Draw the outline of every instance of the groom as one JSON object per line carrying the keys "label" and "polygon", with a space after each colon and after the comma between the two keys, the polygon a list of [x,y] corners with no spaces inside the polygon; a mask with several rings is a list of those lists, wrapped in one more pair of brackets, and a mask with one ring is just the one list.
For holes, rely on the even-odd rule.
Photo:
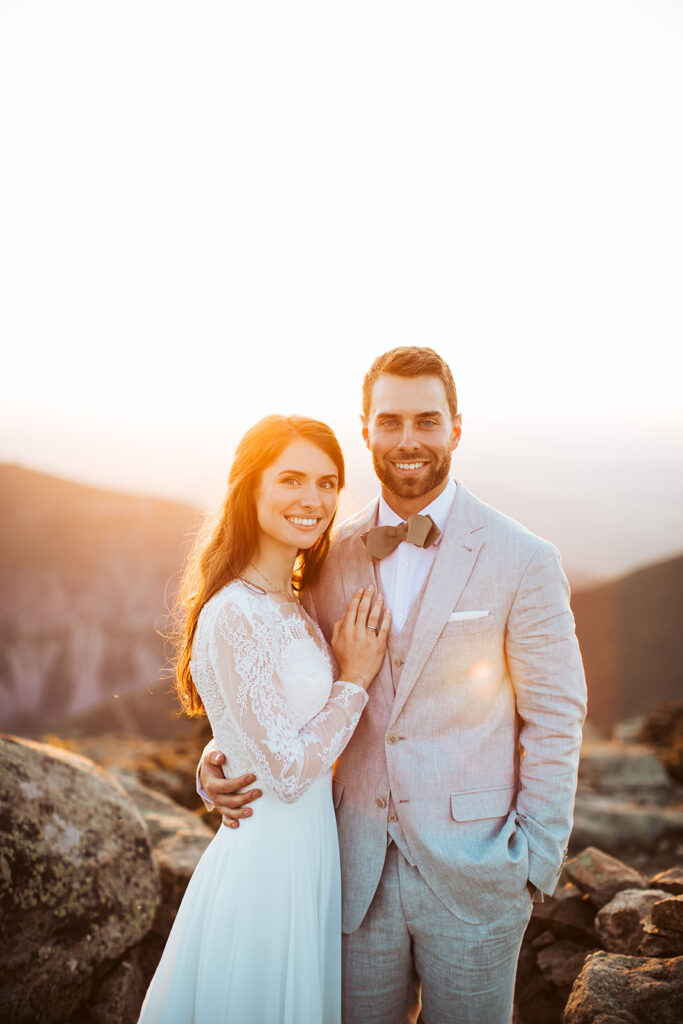
{"label": "groom", "polygon": [[[449,476],[451,457],[462,435],[455,388],[449,366],[430,348],[404,347],[387,352],[374,361],[363,382],[363,435],[381,485],[381,497],[340,528],[318,583],[306,600],[328,638],[356,589],[372,583],[381,590],[392,611],[393,627],[384,663],[369,692],[370,701],[352,738],[337,764],[333,785],[340,843],[343,895],[343,1017],[346,1024],[397,1024],[416,1020],[420,1004],[426,1024],[505,1024],[511,1019],[516,963],[534,892],[553,893],[570,831],[586,693],[566,581],[556,549],[476,498]],[[254,779],[225,780],[213,754],[201,764],[201,785],[226,820],[249,816],[252,794],[233,795]],[[408,536],[400,524],[417,513],[430,519],[410,519]]]}

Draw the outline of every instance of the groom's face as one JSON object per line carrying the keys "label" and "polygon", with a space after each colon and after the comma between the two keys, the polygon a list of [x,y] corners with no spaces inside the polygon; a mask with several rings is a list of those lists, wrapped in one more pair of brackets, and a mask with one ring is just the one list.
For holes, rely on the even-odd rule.
{"label": "groom's face", "polygon": [[381,374],[374,383],[368,417],[362,417],[364,441],[372,454],[374,467],[386,499],[397,498],[412,511],[418,511],[432,501],[446,485],[453,451],[458,445],[461,432],[461,416],[452,419],[442,381],[436,376],[403,377],[391,374]]}

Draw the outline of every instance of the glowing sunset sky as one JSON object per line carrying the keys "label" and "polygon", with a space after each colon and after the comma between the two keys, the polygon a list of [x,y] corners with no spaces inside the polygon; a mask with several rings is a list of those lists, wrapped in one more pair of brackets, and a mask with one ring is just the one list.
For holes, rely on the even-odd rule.
{"label": "glowing sunset sky", "polygon": [[197,3],[154,0],[5,0],[0,6],[0,262],[3,371],[0,386],[0,458],[94,482],[191,498],[223,477],[235,436],[266,411],[297,411],[324,417],[350,439],[363,373],[374,354],[398,344],[430,344],[450,360],[476,451],[493,472],[514,447],[555,439],[559,450],[581,449],[584,459],[638,444],[673,467],[680,458],[683,246],[683,6],[675,0],[590,0],[453,3]]}

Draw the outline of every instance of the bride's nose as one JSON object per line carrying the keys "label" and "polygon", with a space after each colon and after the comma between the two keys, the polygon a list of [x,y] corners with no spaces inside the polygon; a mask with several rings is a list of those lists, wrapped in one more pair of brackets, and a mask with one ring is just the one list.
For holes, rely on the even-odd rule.
{"label": "bride's nose", "polygon": [[299,495],[299,502],[302,507],[308,510],[311,510],[320,506],[320,502],[317,488],[313,482],[306,486]]}

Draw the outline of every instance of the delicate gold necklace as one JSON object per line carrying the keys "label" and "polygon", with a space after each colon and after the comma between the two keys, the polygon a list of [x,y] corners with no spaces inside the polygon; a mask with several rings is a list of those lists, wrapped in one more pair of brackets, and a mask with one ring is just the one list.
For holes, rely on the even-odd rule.
{"label": "delicate gold necklace", "polygon": [[291,589],[287,590],[285,588],[278,585],[271,580],[260,570],[252,563],[250,561],[249,565],[254,571],[272,591],[286,597],[289,600],[298,603],[298,599],[296,594]]}
{"label": "delicate gold necklace", "polygon": [[[286,597],[296,605],[307,632],[313,640],[320,650],[320,638],[313,626],[307,613],[301,605],[297,594],[290,589],[289,592],[277,585],[252,563],[250,561],[249,565],[265,584],[276,593],[280,594]],[[322,653],[327,653],[325,649]]]}

